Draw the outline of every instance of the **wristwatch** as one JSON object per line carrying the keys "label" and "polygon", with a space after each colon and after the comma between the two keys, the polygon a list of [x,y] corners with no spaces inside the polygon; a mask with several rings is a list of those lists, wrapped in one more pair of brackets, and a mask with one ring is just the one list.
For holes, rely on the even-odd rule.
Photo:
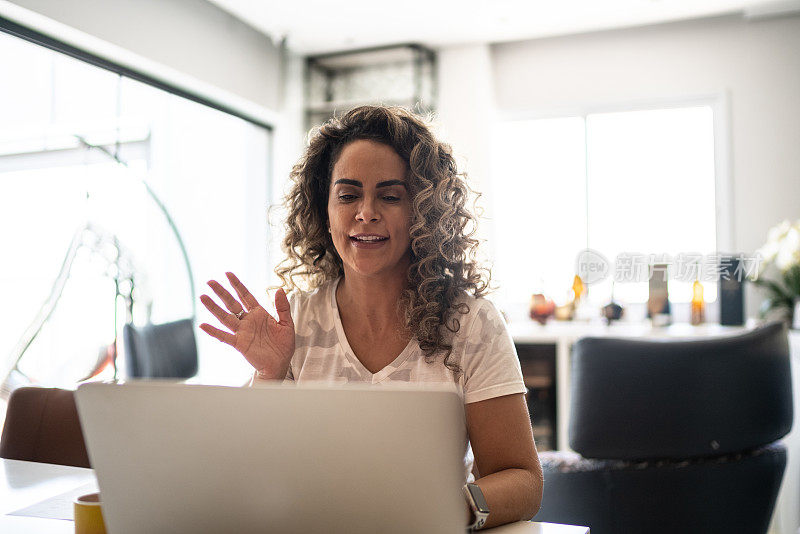
{"label": "wristwatch", "polygon": [[465,497],[472,511],[475,518],[474,522],[468,526],[469,530],[478,530],[482,528],[488,517],[489,513],[489,509],[480,487],[474,483],[468,483],[463,486]]}

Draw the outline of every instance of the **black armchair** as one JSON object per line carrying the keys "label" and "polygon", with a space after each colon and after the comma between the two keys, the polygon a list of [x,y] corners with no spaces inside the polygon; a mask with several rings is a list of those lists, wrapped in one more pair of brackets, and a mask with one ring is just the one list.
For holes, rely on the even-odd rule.
{"label": "black armchair", "polygon": [[126,370],[129,378],[189,378],[195,375],[198,369],[198,356],[193,323],[193,318],[161,324],[149,324],[140,328],[127,323],[122,330],[126,355]]}
{"label": "black armchair", "polygon": [[590,526],[592,534],[631,533],[766,533],[786,464],[787,448],[778,440],[790,431],[793,419],[791,373],[786,329],[782,323],[771,323],[741,335],[697,340],[662,340],[582,338],[573,345],[572,400],[569,431],[569,445],[575,452],[545,452],[540,455],[545,481],[542,506],[535,520]]}

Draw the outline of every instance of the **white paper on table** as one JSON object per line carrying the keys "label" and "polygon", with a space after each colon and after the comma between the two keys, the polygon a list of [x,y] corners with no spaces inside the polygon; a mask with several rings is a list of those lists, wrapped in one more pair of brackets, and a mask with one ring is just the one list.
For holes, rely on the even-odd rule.
{"label": "white paper on table", "polygon": [[9,513],[9,515],[44,518],[49,519],[74,520],[74,511],[73,504],[76,498],[89,493],[93,493],[98,491],[96,482],[90,482],[67,492],[57,495],[21,509]]}

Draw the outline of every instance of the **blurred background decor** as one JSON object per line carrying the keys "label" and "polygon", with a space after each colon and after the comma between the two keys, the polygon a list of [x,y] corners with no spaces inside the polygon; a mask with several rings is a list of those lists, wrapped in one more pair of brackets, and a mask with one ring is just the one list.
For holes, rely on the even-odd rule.
{"label": "blurred background decor", "polygon": [[359,105],[378,103],[408,107],[423,115],[435,111],[436,85],[436,52],[420,45],[409,44],[396,46],[392,45],[307,56],[306,61],[306,87],[305,124],[307,129],[320,125],[337,113],[341,113]]}
{"label": "blurred background decor", "polygon": [[691,315],[690,324],[695,325],[702,324],[705,320],[705,304],[703,290],[703,286],[697,278],[692,285]]}
{"label": "blurred background decor", "polygon": [[[120,302],[124,307],[128,321],[132,312],[134,288],[140,293],[139,283],[143,283],[143,273],[136,268],[132,253],[122,244],[117,236],[106,231],[95,224],[88,222],[76,231],[47,298],[18,341],[8,361],[8,365],[3,371],[0,386],[0,398],[7,399],[16,388],[26,385],[47,382],[49,373],[54,372],[78,382],[100,376],[108,368],[114,373],[106,378],[117,378],[116,356],[116,330],[113,343],[105,344],[99,339],[88,342],[100,347],[98,352],[88,351],[82,356],[75,354],[61,360],[40,353],[28,351],[43,329],[49,326],[51,330],[58,330],[58,325],[53,326],[53,318],[60,319],[56,309],[64,296],[68,302],[72,291],[66,290],[71,276],[75,279],[75,273],[88,266],[97,274],[113,281],[114,293],[114,303]],[[119,310],[114,305],[113,309],[115,313]]]}
{"label": "blurred background decor", "polygon": [[538,322],[543,325],[547,322],[547,319],[555,313],[556,307],[553,300],[541,293],[532,294],[530,306],[530,318]]}
{"label": "blurred background decor", "polygon": [[757,252],[762,258],[761,270],[766,271],[766,276],[762,276],[757,271],[751,280],[754,284],[764,289],[766,293],[766,297],[763,301],[759,310],[761,318],[772,318],[782,320],[795,329],[800,328],[795,317],[800,301],[800,218],[792,223],[786,219],[768,231],[767,241]]}
{"label": "blurred background decor", "polygon": [[[125,361],[127,377],[189,378],[197,372],[197,351],[194,333],[196,309],[193,274],[183,240],[167,208],[145,180],[127,171],[129,165],[116,154],[101,146],[89,143],[83,137],[75,135],[86,150],[101,152],[122,168],[122,173],[111,173],[103,186],[115,180],[138,182],[163,215],[180,249],[189,282],[191,317],[159,325],[152,325],[151,314],[153,306],[152,296],[146,288],[146,273],[135,260],[135,253],[114,234],[97,225],[98,214],[87,211],[85,224],[76,231],[47,298],[16,345],[1,376],[0,398],[5,399],[18,387],[28,385],[52,385],[54,372],[62,382],[70,377],[76,383],[98,378],[118,380],[118,356],[119,326],[124,323]],[[112,280],[114,289],[113,300],[108,300],[113,313],[113,340],[107,344],[97,341],[100,351],[58,359],[53,353],[29,350],[43,330],[48,327],[59,336],[61,314],[54,313],[64,295],[80,298],[80,290],[65,291],[72,278],[85,267],[85,261],[93,267],[94,274]],[[86,202],[110,202],[102,193],[87,188],[85,192]],[[138,327],[133,324],[134,304],[142,305],[146,324]],[[117,198],[116,202],[124,202],[124,198]]]}
{"label": "blurred background decor", "polygon": [[614,301],[612,296],[612,301],[606,305],[602,309],[602,314],[604,318],[609,325],[614,321],[621,319],[624,312],[624,308],[618,303]]}

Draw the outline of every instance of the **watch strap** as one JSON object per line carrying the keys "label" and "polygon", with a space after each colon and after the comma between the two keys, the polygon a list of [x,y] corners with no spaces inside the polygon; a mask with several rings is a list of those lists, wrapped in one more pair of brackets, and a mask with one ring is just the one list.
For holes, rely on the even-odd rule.
{"label": "watch strap", "polygon": [[470,490],[470,485],[474,491],[482,492],[477,484],[471,483],[463,485],[463,491],[466,499],[473,513],[474,519],[473,523],[468,526],[468,529],[472,531],[479,530],[484,526],[488,517],[489,513],[488,509],[482,510],[475,501]]}

